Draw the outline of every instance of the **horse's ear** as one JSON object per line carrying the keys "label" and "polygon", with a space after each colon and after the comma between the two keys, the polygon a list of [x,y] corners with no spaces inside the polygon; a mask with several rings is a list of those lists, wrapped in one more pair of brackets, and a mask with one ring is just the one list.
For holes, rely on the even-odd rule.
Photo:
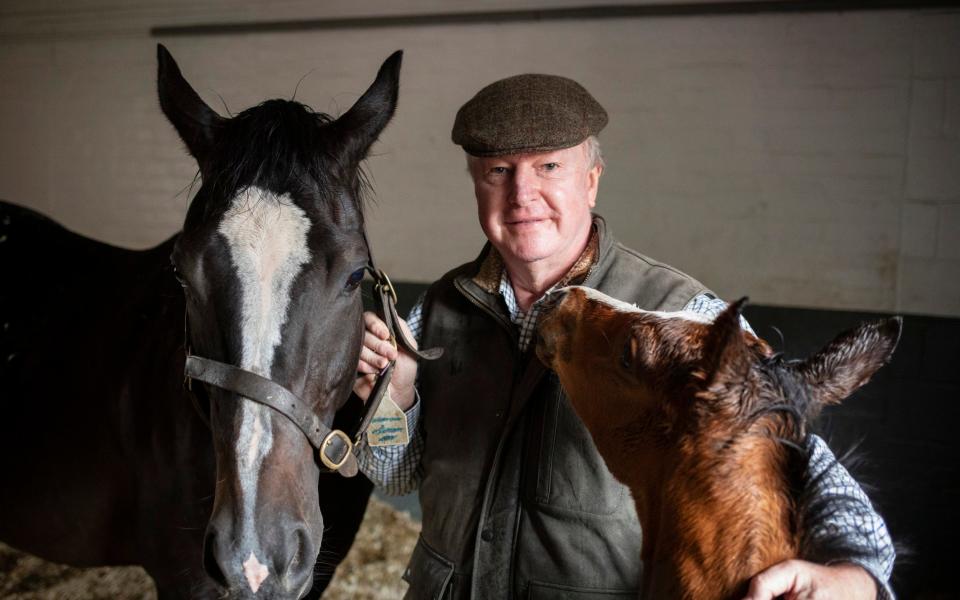
{"label": "horse's ear", "polygon": [[158,68],[158,92],[160,104],[163,112],[176,129],[189,151],[199,163],[202,171],[214,145],[215,134],[223,119],[206,104],[184,78],[177,64],[169,52],[162,44],[157,44]]}
{"label": "horse's ear", "polygon": [[729,305],[718,317],[710,327],[704,342],[700,368],[705,376],[705,389],[709,390],[717,386],[724,386],[731,382],[743,380],[744,373],[749,369],[751,355],[741,327],[741,312],[747,301],[746,296]]}
{"label": "horse's ear", "polygon": [[823,349],[794,367],[801,378],[809,387],[809,392],[813,401],[819,405],[837,404],[867,382],[878,369],[889,361],[898,342],[902,327],[902,318],[896,317],[865,324],[840,334]]}
{"label": "horse's ear", "polygon": [[403,54],[403,50],[398,50],[385,60],[379,70],[374,82],[349,110],[329,126],[337,135],[341,141],[348,162],[355,164],[365,158],[370,147],[374,143],[393,115],[397,104],[400,68]]}

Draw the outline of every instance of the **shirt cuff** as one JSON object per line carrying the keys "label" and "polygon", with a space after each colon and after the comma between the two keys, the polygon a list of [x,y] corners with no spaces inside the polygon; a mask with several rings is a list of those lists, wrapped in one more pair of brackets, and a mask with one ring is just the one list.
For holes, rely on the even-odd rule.
{"label": "shirt cuff", "polygon": [[420,398],[419,393],[416,387],[414,387],[414,402],[404,412],[407,422],[409,432],[413,432],[419,420],[420,406]]}

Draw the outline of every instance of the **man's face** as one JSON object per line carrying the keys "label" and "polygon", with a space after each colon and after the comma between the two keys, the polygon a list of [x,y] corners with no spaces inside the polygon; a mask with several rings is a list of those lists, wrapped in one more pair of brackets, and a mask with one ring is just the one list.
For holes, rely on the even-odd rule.
{"label": "man's face", "polygon": [[470,170],[474,183],[480,224],[486,236],[508,262],[534,263],[545,259],[575,260],[588,234],[591,221],[591,210],[595,205],[597,189],[602,166],[592,165],[585,142],[577,146],[544,153],[510,155],[495,157],[471,157]]}

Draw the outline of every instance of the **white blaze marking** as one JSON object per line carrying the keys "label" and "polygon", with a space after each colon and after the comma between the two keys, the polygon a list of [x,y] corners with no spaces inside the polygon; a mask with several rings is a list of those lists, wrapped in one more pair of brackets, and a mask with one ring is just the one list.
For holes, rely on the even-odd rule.
{"label": "white blaze marking", "polygon": [[[240,286],[241,303],[240,328],[242,347],[240,367],[269,378],[276,349],[280,342],[282,326],[286,322],[292,283],[310,258],[307,240],[310,222],[304,211],[295,205],[289,196],[277,196],[261,188],[251,187],[236,195],[217,229],[225,237]],[[242,402],[239,406],[241,417],[241,430],[236,445],[245,524],[252,524],[259,476],[263,460],[272,446],[272,433],[269,424],[270,409],[255,402]]]}
{"label": "white blaze marking", "polygon": [[255,595],[264,580],[270,575],[267,567],[260,563],[252,551],[246,561],[242,563],[243,572],[252,591]]}
{"label": "white blaze marking", "polygon": [[[691,311],[678,311],[674,312],[654,311],[643,310],[634,305],[618,300],[591,288],[575,286],[579,290],[583,291],[588,298],[603,303],[620,312],[629,313],[638,313],[656,316],[663,318],[680,318],[701,323],[712,323],[715,319],[708,315]],[[569,290],[574,289],[574,286],[562,289]]]}

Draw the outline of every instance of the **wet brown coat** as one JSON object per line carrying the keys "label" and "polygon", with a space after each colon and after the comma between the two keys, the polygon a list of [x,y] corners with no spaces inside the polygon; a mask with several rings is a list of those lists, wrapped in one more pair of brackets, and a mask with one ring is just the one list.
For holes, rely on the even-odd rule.
{"label": "wet brown coat", "polygon": [[743,596],[749,578],[773,564],[801,555],[804,528],[803,513],[797,502],[798,462],[792,448],[805,442],[807,421],[826,403],[836,403],[865,382],[889,358],[899,334],[899,319],[890,319],[843,334],[822,351],[804,362],[786,363],[773,353],[766,343],[740,328],[738,303],[710,323],[615,306],[580,288],[571,288],[556,299],[556,307],[541,321],[538,355],[557,372],[578,415],[582,418],[612,473],[631,489],[644,535],[642,554],[644,566],[643,596],[647,598],[723,599]]}

